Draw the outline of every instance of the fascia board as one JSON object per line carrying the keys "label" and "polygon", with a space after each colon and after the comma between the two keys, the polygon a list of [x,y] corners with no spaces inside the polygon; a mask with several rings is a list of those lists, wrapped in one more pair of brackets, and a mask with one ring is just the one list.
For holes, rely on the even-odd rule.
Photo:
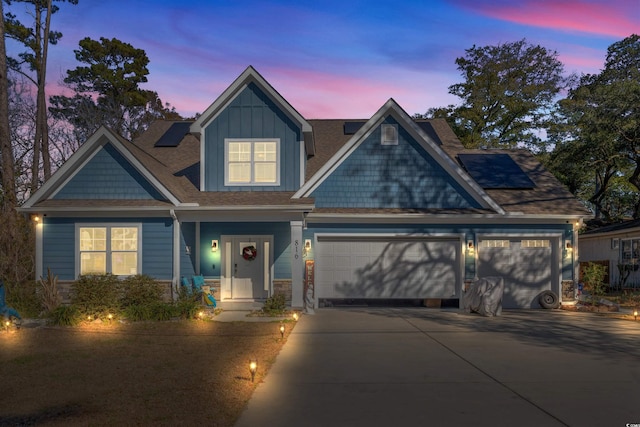
{"label": "fascia board", "polygon": [[378,223],[393,224],[485,224],[490,223],[495,225],[510,224],[532,225],[545,224],[564,224],[580,219],[575,217],[556,215],[524,215],[480,214],[462,214],[458,215],[444,214],[424,214],[420,213],[392,214],[370,214],[322,213],[315,213],[311,212],[304,218],[308,224],[321,223],[337,224],[341,223],[350,224],[374,224]]}
{"label": "fascia board", "polygon": [[190,133],[199,133],[209,123],[236,97],[238,93],[250,83],[255,83],[270,96],[283,111],[294,121],[300,125],[303,133],[310,133],[312,130],[311,126],[297,110],[284,98],[250,65],[244,71],[205,111],[190,127]]}

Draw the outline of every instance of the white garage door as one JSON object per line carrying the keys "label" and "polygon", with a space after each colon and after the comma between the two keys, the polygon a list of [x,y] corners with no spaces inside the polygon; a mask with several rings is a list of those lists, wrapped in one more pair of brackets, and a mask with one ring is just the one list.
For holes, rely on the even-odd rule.
{"label": "white garage door", "polygon": [[558,293],[558,257],[557,239],[529,237],[522,238],[501,238],[479,239],[477,277],[500,276],[505,279],[505,288],[503,300],[503,308],[539,308],[538,295],[545,290],[551,290]]}
{"label": "white garage door", "polygon": [[450,298],[456,294],[460,280],[460,250],[461,244],[459,240],[356,239],[356,238],[319,237],[316,247],[315,268],[316,298]]}

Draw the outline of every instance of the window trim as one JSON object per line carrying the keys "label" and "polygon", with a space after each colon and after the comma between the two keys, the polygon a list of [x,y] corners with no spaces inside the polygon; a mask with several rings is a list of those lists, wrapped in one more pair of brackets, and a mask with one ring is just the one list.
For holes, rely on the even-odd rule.
{"label": "window trim", "polygon": [[[225,138],[224,143],[224,186],[280,186],[280,169],[281,163],[280,138]],[[231,182],[229,179],[229,144],[239,142],[251,143],[251,177],[250,182]],[[275,182],[255,182],[255,171],[254,148],[256,143],[276,143],[276,178]]]}
{"label": "window trim", "polygon": [[[110,223],[75,223],[75,238],[74,242],[75,250],[75,274],[78,278],[81,274],[81,253],[84,252],[80,250],[80,230],[83,228],[106,228],[106,249],[103,253],[106,253],[106,274],[112,274],[112,253],[115,252],[111,250],[111,232],[112,228],[137,228],[137,257],[136,274],[142,274],[142,223]],[[118,277],[127,277],[132,275],[118,275]],[[102,252],[104,251],[94,251],[97,252]],[[124,251],[127,252],[134,252],[132,251]]]}
{"label": "window trim", "polygon": [[[381,124],[381,145],[398,145],[399,140],[398,125],[396,124]],[[387,131],[393,129],[393,138],[387,138]]]}

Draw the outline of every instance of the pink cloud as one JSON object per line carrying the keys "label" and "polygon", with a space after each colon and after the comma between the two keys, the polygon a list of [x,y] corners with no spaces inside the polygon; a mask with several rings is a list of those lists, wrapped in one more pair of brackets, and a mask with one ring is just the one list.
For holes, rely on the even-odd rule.
{"label": "pink cloud", "polygon": [[510,22],[537,27],[581,32],[623,38],[640,31],[640,11],[637,0],[625,0],[614,2],[592,2],[580,0],[524,0],[516,2],[475,1],[471,2],[464,1],[464,6],[472,9],[487,16]]}

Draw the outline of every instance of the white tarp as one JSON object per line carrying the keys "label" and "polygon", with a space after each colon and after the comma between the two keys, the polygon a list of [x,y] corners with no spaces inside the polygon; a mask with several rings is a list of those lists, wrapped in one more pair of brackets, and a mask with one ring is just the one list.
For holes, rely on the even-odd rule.
{"label": "white tarp", "polygon": [[485,277],[474,280],[471,284],[470,288],[464,294],[462,300],[464,310],[468,312],[476,312],[485,316],[500,316],[502,309],[502,298],[504,290],[504,281],[502,277]]}

